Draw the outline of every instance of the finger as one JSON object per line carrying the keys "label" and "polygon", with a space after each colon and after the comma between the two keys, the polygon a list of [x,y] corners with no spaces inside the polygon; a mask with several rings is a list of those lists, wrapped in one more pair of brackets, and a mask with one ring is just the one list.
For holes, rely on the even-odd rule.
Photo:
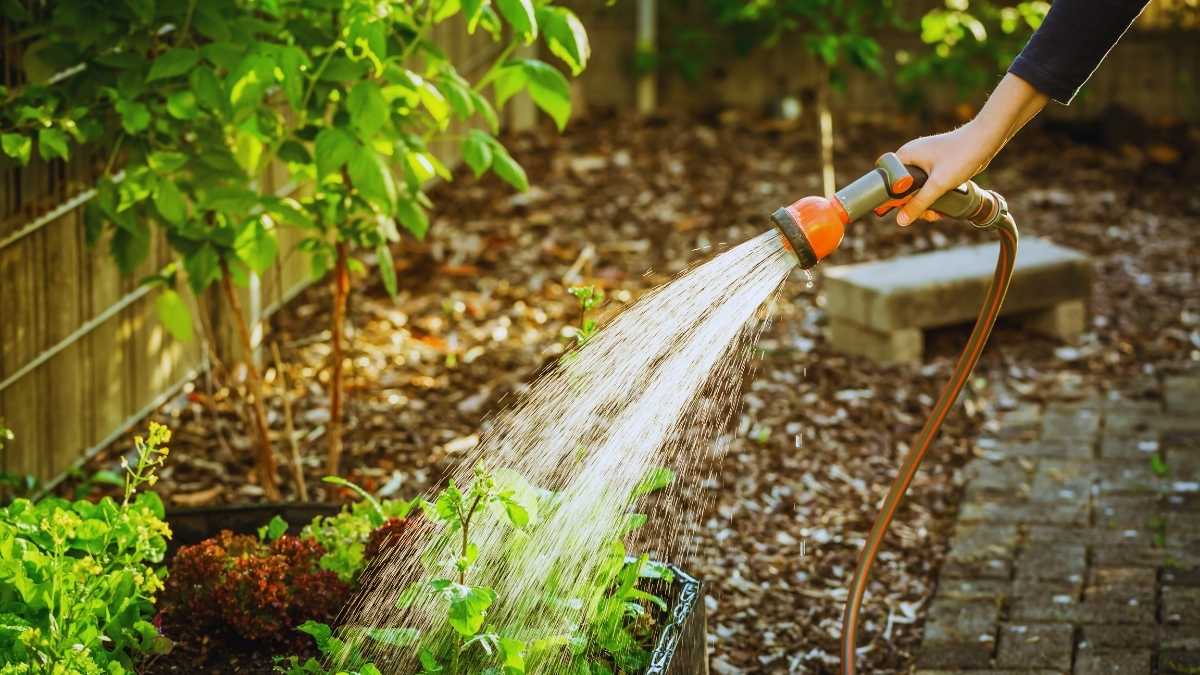
{"label": "finger", "polygon": [[907,226],[915,220],[929,208],[945,191],[939,184],[933,182],[931,178],[901,209],[897,216],[897,223],[901,226]]}

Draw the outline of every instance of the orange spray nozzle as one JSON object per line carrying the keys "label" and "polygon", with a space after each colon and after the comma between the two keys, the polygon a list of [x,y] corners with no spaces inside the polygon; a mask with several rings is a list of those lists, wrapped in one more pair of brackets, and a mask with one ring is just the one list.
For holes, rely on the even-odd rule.
{"label": "orange spray nozzle", "polygon": [[828,199],[817,196],[808,196],[777,210],[772,214],[771,219],[784,237],[785,245],[797,255],[802,268],[807,269],[812,267],[838,247],[843,237],[846,225],[849,221],[848,214],[836,198]]}

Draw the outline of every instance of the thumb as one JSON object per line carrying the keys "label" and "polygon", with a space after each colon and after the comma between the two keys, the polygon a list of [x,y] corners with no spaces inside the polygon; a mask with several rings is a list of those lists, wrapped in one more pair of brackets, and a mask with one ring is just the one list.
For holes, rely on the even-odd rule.
{"label": "thumb", "polygon": [[926,182],[899,211],[896,218],[897,222],[900,226],[907,226],[922,216],[936,200],[944,194],[946,190],[938,186],[931,177]]}

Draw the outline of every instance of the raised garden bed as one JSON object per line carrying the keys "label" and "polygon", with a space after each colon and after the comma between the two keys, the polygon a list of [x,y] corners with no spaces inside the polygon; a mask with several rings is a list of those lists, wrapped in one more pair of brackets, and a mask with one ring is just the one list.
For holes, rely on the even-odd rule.
{"label": "raised garden bed", "polygon": [[[676,566],[669,564],[665,566],[673,573],[673,583],[663,594],[669,603],[668,619],[662,625],[645,675],[703,675],[708,673],[705,606],[701,600],[702,582]],[[226,530],[239,534],[253,534],[278,516],[288,523],[288,533],[298,534],[304,525],[319,516],[334,516],[340,511],[341,505],[323,503],[271,503],[261,504],[187,508],[170,511],[166,516],[173,533],[166,562],[171,563],[180,548],[200,543]],[[144,673],[191,673],[210,672],[273,673],[274,652],[258,644],[241,641],[225,644],[215,641],[199,644],[196,639],[207,640],[208,636],[171,636],[185,638],[171,654],[154,658],[145,665]],[[194,663],[202,653],[207,663]],[[312,655],[301,649],[301,656]]]}

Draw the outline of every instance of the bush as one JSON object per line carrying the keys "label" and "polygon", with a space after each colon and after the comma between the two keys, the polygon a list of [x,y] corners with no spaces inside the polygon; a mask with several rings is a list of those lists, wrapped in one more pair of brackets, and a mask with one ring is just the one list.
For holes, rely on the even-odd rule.
{"label": "bush", "polygon": [[35,502],[21,498],[0,510],[0,663],[0,673],[131,673],[136,655],[159,650],[166,644],[150,621],[155,595],[162,587],[162,571],[152,566],[162,560],[169,535],[161,501],[153,492],[137,493],[138,486],[155,483],[157,470],[167,455],[168,430],[152,423],[148,439],[136,439],[137,466],[126,468],[124,499],[120,503],[107,497],[96,503],[50,498]]}
{"label": "bush", "polygon": [[420,500],[379,500],[358,486],[338,477],[326,477],[325,482],[341,486],[356,493],[361,499],[334,516],[318,517],[306,526],[301,534],[303,538],[314,540],[324,547],[325,551],[320,563],[322,569],[334,572],[344,582],[352,584],[371,558],[365,555],[365,549],[373,532],[391,519],[406,519]]}
{"label": "bush", "polygon": [[333,572],[321,569],[320,562],[326,550],[315,541],[284,534],[269,542],[254,536],[222,531],[219,535],[198,544],[180,549],[173,562],[163,596],[163,615],[168,624],[200,631],[226,631],[245,640],[275,642],[291,640],[296,628],[308,620],[331,621],[349,596],[350,587]]}

